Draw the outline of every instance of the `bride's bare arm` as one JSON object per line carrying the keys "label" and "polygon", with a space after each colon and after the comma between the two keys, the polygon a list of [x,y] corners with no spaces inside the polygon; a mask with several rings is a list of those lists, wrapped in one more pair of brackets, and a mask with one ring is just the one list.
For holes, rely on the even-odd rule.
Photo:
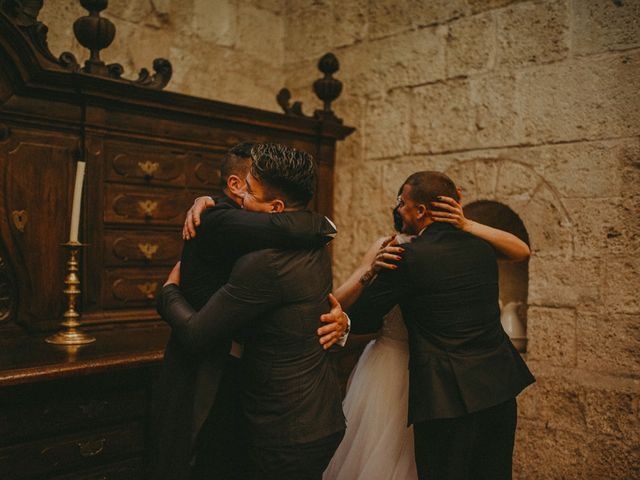
{"label": "bride's bare arm", "polygon": [[431,214],[436,221],[449,223],[490,243],[495,249],[509,260],[514,261],[519,261],[526,260],[530,255],[530,249],[526,243],[514,235],[505,231],[498,229],[467,219],[464,215],[461,204],[451,197],[439,197],[440,202],[432,202],[433,206],[443,209],[442,211],[432,210]]}
{"label": "bride's bare arm", "polygon": [[397,268],[394,264],[387,262],[395,260],[400,260],[403,249],[398,246],[394,235],[390,237],[381,237],[373,243],[364,255],[359,266],[354,271],[348,279],[333,292],[335,296],[343,307],[345,309],[351,306],[357,300],[366,284],[383,268],[388,268],[392,269]]}

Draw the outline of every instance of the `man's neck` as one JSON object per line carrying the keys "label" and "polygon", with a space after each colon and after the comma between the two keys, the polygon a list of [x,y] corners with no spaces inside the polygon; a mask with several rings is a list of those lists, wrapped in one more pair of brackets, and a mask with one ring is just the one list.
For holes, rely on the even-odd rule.
{"label": "man's neck", "polygon": [[242,198],[236,195],[235,195],[228,190],[228,188],[224,188],[223,190],[223,194],[240,206],[242,205]]}

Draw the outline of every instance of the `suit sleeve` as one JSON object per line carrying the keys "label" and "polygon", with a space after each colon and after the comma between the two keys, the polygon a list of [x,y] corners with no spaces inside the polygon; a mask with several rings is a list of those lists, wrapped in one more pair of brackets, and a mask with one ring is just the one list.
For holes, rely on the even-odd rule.
{"label": "suit sleeve", "polygon": [[254,251],[271,248],[317,248],[322,246],[332,239],[336,232],[330,222],[323,216],[307,211],[286,212],[274,214],[248,211],[239,209],[220,209],[210,213],[203,220],[196,237],[200,247],[206,250],[212,248],[231,248],[235,253],[240,255]]}
{"label": "suit sleeve", "polygon": [[372,284],[367,287],[356,302],[347,312],[351,320],[351,333],[357,334],[376,333],[382,326],[383,318],[395,305],[399,304],[410,289],[409,283],[406,279],[407,275],[405,264],[401,264],[397,270],[382,270]]}
{"label": "suit sleeve", "polygon": [[169,285],[163,288],[158,299],[158,310],[163,319],[169,324],[180,343],[193,353],[198,354],[205,352],[218,342],[231,338],[235,331],[249,325],[280,302],[281,294],[273,270],[269,268],[267,252],[258,252],[243,257],[236,263],[228,282],[214,294],[200,311],[196,312],[188,303],[177,286]]}

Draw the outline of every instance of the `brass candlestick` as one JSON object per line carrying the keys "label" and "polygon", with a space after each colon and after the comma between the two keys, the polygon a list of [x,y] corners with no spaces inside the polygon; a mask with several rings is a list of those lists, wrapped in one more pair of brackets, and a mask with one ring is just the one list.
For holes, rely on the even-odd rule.
{"label": "brass candlestick", "polygon": [[80,287],[80,280],[78,274],[78,257],[79,249],[87,245],[77,242],[68,242],[62,245],[69,250],[67,265],[67,275],[65,279],[65,284],[66,288],[63,291],[67,298],[67,309],[63,315],[64,320],[61,324],[63,328],[57,333],[45,339],[47,343],[62,345],[76,345],[92,343],[96,340],[95,337],[88,335],[81,330],[80,314],[76,309],[77,299],[81,292]]}

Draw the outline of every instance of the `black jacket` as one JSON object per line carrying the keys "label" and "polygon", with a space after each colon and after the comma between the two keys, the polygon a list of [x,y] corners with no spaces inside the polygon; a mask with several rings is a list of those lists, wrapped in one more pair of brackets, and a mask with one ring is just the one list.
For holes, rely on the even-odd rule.
{"label": "black jacket", "polygon": [[249,327],[252,334],[247,340],[242,361],[243,371],[243,409],[249,423],[251,444],[262,446],[278,446],[302,444],[323,438],[345,428],[341,405],[341,394],[332,359],[319,343],[316,331],[320,324],[319,317],[330,310],[327,298],[332,286],[331,261],[325,248],[310,250],[265,250],[248,254],[240,259],[234,267],[228,283],[218,290],[205,306],[197,313],[186,303],[179,289],[171,285],[162,289],[160,312],[171,324],[180,341],[195,353],[207,352],[219,339],[226,338],[239,328]]}
{"label": "black jacket", "polygon": [[[333,226],[322,216],[307,211],[278,214],[255,213],[243,210],[229,198],[223,196],[214,207],[204,212],[196,238],[184,243],[181,267],[181,287],[186,297],[199,310],[214,292],[226,283],[235,261],[247,252],[277,246],[296,248],[322,246],[336,234]],[[153,478],[172,480],[187,478],[194,444],[214,402],[219,382],[228,357],[232,335],[217,340],[205,354],[195,355],[179,342],[173,332],[166,348],[161,371],[154,390],[152,421],[153,446],[150,459]]]}
{"label": "black jacket", "polygon": [[413,243],[402,245],[405,250],[397,270],[384,270],[349,311],[353,333],[371,332],[380,328],[383,316],[396,304],[400,305],[409,334],[410,362],[409,424],[434,419],[457,417],[491,407],[514,397],[534,380],[526,365],[511,343],[501,326],[498,299],[498,270],[495,252],[489,243],[446,224],[433,223]]}

